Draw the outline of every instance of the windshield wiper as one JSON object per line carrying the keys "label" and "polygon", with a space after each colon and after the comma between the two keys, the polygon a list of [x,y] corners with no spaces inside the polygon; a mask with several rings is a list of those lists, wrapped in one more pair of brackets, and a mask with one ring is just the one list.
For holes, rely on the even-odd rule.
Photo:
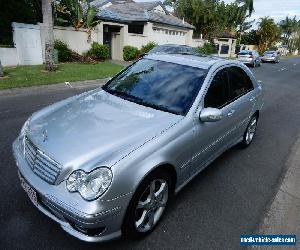
{"label": "windshield wiper", "polygon": [[166,112],[173,113],[173,114],[180,115],[180,113],[175,111],[173,111],[162,105],[154,104],[146,102],[142,99],[142,98],[131,95],[125,92],[122,92],[120,91],[107,88],[103,88],[104,90],[113,95],[120,97],[124,99],[141,105],[159,110]]}
{"label": "windshield wiper", "polygon": [[120,97],[129,101],[130,101],[134,102],[139,103],[144,101],[140,98],[129,94],[125,92],[120,91],[106,88],[104,88],[104,90],[113,95]]}

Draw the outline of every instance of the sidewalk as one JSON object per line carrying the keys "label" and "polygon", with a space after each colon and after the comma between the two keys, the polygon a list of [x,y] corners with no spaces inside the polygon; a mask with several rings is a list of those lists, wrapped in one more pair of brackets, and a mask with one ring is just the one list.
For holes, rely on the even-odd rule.
{"label": "sidewalk", "polygon": [[[288,168],[281,185],[272,203],[270,208],[257,233],[260,234],[287,234],[296,235],[297,240],[296,249],[300,249],[300,136],[291,151],[289,159],[287,161],[287,166]],[[277,247],[279,246],[269,247],[264,246],[262,247],[252,247],[252,249],[295,249],[295,247]]]}
{"label": "sidewalk", "polygon": [[70,88],[78,89],[87,88],[95,88],[100,87],[106,83],[110,78],[103,78],[105,79],[88,80],[72,82],[68,83],[69,82],[54,84],[48,85],[34,86],[30,87],[16,88],[4,90],[0,90],[0,97],[10,95],[10,96],[15,95],[25,95],[29,93],[35,92],[36,93],[42,92],[46,90],[48,91],[61,89],[62,90]]}

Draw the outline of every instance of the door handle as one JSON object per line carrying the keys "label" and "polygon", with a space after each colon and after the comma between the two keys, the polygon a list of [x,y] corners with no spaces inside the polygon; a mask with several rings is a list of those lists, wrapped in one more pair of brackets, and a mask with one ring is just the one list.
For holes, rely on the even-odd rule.
{"label": "door handle", "polygon": [[228,117],[232,116],[235,112],[236,111],[232,109],[232,111],[231,109],[228,113]]}

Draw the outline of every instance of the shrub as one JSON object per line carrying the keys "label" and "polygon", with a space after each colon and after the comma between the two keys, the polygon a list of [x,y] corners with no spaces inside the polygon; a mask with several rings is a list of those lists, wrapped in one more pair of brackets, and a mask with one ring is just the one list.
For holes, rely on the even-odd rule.
{"label": "shrub", "polygon": [[150,42],[146,44],[147,45],[142,46],[141,50],[141,54],[143,54],[147,53],[155,47],[156,47],[157,44],[154,42]]}
{"label": "shrub", "polygon": [[198,53],[203,54],[210,55],[208,54],[213,54],[214,52],[214,46],[210,43],[206,42],[202,47],[198,47],[197,50]]}
{"label": "shrub", "polygon": [[87,55],[93,58],[94,59],[101,60],[105,60],[109,58],[109,46],[107,45],[103,45],[96,42],[93,42],[89,51],[88,49]]}
{"label": "shrub", "polygon": [[124,46],[123,51],[123,59],[126,61],[130,61],[134,60],[138,58],[140,53],[139,52],[138,48],[131,46]]}
{"label": "shrub", "polygon": [[68,47],[68,45],[64,42],[59,40],[55,40],[54,43],[54,50],[55,48],[58,52],[58,61],[61,62],[68,62],[72,61],[71,55],[71,51]]}

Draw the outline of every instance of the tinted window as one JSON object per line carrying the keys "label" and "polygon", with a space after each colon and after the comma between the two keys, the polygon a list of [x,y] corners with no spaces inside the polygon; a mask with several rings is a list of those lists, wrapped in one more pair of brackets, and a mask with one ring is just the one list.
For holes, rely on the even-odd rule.
{"label": "tinted window", "polygon": [[242,51],[237,54],[239,55],[252,55],[252,51]]}
{"label": "tinted window", "polygon": [[253,89],[253,85],[251,80],[249,77],[241,68],[237,67],[232,67],[228,68],[228,73],[230,88],[230,96],[231,100],[237,99],[239,97]]}
{"label": "tinted window", "polygon": [[191,106],[201,87],[206,74],[206,70],[177,64],[160,61],[146,59],[142,59],[137,62],[118,75],[102,88],[110,93],[120,97],[143,105],[177,114],[185,115]]}
{"label": "tinted window", "polygon": [[227,72],[226,70],[220,70],[215,76],[212,81],[204,100],[204,106],[205,108],[209,107],[214,108],[221,108],[226,105],[229,101],[228,81]]}

